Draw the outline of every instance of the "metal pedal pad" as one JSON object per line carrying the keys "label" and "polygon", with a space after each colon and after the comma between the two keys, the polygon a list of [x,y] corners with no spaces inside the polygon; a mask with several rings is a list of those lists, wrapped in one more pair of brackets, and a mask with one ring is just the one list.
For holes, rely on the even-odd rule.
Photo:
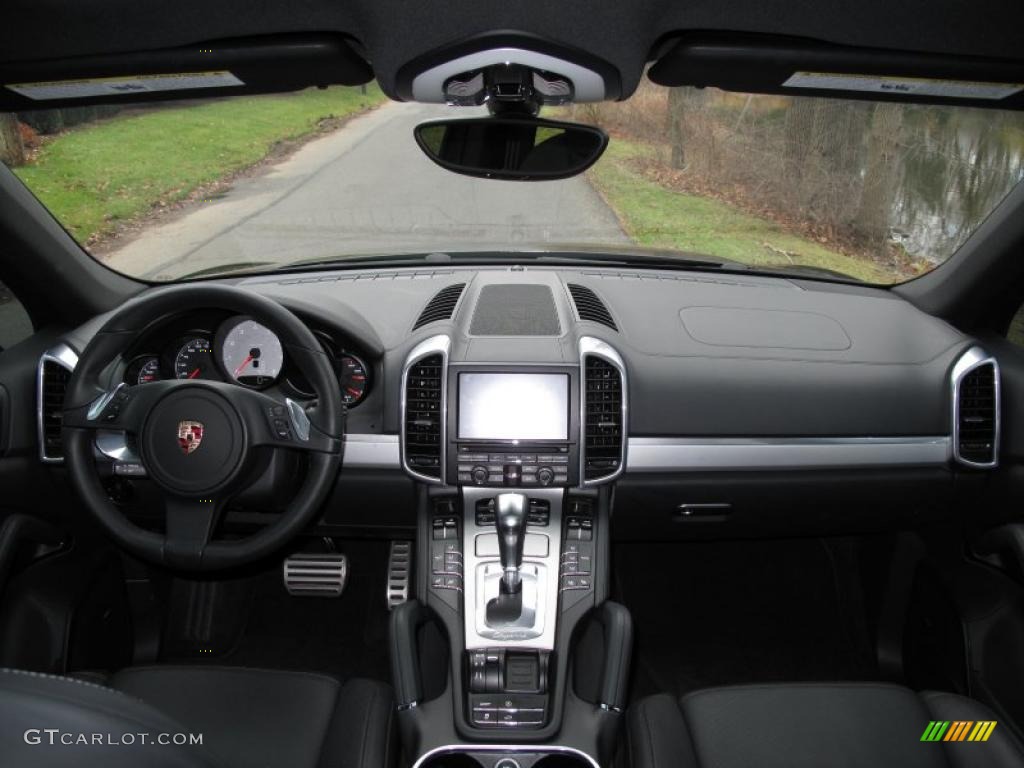
{"label": "metal pedal pad", "polygon": [[337,597],[341,595],[347,582],[348,568],[347,556],[339,553],[297,553],[286,558],[283,565],[283,579],[286,590],[291,596]]}
{"label": "metal pedal pad", "polygon": [[387,603],[389,610],[408,600],[412,573],[412,541],[391,541],[388,566]]}

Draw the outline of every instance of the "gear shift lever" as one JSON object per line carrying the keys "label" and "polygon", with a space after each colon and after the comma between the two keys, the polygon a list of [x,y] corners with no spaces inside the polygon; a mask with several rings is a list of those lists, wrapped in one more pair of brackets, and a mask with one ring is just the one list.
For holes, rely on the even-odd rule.
{"label": "gear shift lever", "polygon": [[502,591],[507,594],[517,593],[522,589],[520,569],[522,563],[524,547],[527,500],[526,496],[520,493],[502,493],[497,495],[497,506],[496,523],[501,564],[504,572],[501,582]]}

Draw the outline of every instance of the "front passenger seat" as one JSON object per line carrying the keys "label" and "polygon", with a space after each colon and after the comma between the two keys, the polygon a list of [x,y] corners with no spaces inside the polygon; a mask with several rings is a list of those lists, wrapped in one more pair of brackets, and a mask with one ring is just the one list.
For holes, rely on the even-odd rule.
{"label": "front passenger seat", "polygon": [[972,699],[941,692],[916,693],[902,686],[871,683],[813,683],[734,686],[695,691],[678,700],[665,694],[646,698],[633,707],[628,718],[632,768],[1017,768],[1024,766],[1024,749],[1006,722],[998,722],[987,742],[921,741],[930,721],[998,721],[993,712]]}
{"label": "front passenger seat", "polygon": [[[35,672],[0,668],[0,764],[20,768],[139,768],[389,768],[394,760],[392,719],[393,703],[389,687],[375,681],[356,679],[343,684],[328,676],[310,673],[230,667],[166,665],[128,668],[113,675],[105,685]],[[202,744],[174,744],[175,734],[202,734]]]}

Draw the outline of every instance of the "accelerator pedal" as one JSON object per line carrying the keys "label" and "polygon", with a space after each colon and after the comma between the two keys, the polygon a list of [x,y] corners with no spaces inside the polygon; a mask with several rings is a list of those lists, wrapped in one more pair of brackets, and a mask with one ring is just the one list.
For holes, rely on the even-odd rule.
{"label": "accelerator pedal", "polygon": [[310,597],[337,597],[341,595],[346,585],[348,572],[348,561],[346,555],[339,553],[297,553],[286,558],[283,565],[283,575],[284,585],[288,593],[293,596]]}
{"label": "accelerator pedal", "polygon": [[391,541],[388,563],[387,604],[389,611],[408,600],[412,573],[412,541]]}

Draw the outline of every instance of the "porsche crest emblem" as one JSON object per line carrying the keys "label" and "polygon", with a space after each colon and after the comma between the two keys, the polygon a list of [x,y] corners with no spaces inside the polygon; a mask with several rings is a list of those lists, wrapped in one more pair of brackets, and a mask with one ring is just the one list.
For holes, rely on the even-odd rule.
{"label": "porsche crest emblem", "polygon": [[178,423],[178,439],[180,447],[185,455],[189,455],[199,448],[202,441],[204,430],[204,425],[197,421],[185,420]]}

